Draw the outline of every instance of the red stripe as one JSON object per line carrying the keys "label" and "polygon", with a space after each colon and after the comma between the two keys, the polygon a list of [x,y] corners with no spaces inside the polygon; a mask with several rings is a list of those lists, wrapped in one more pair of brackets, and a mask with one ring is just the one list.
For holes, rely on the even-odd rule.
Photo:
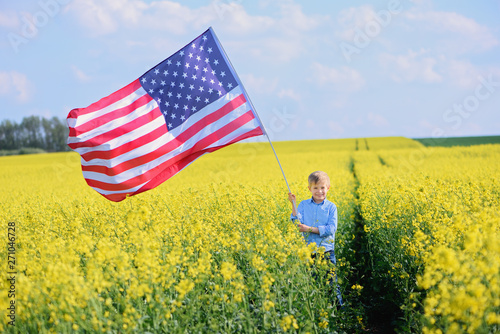
{"label": "red stripe", "polygon": [[206,116],[194,124],[185,131],[181,133],[175,138],[164,145],[153,151],[123,162],[113,167],[109,167],[96,165],[82,166],[82,170],[96,172],[110,176],[114,176],[133,168],[150,162],[172,151],[195,135],[208,125],[213,123],[234,110],[246,102],[243,93],[219,109]]}
{"label": "red stripe", "polygon": [[130,104],[121,108],[116,109],[108,113],[95,118],[93,118],[89,121],[79,126],[74,128],[70,127],[69,136],[72,137],[76,137],[84,133],[97,128],[114,120],[127,115],[131,113],[137,109],[147,104],[154,98],[147,94],[134,101]]}
{"label": "red stripe", "polygon": [[127,96],[141,87],[139,79],[137,79],[126,86],[108,96],[103,98],[96,102],[85,108],[79,108],[71,110],[66,118],[75,118],[75,120],[79,116],[91,113],[113,104]]}
{"label": "red stripe", "polygon": [[[250,110],[235,120],[197,142],[194,146],[187,150],[178,154],[170,159],[140,175],[139,175],[121,183],[117,184],[108,183],[90,179],[86,179],[87,183],[92,187],[96,187],[104,190],[113,191],[129,189],[148,181],[170,165],[177,163],[181,160],[197,151],[202,150],[213,143],[229,134],[244,124],[254,119],[253,112]],[[94,166],[97,167],[104,167],[102,166]]]}
{"label": "red stripe", "polygon": [[106,195],[102,194],[107,199],[117,202],[124,200],[128,196],[135,195],[154,188],[161,184],[176,174],[184,168],[190,163],[198,158],[203,154],[212,152],[237,142],[246,138],[262,135],[263,133],[260,127],[259,127],[241,135],[229,142],[223,145],[202,150],[196,152],[167,167],[159,174],[138,190],[134,192],[113,194]]}
{"label": "red stripe", "polygon": [[127,123],[115,128],[111,129],[107,132],[100,135],[94,137],[88,140],[83,142],[73,143],[67,144],[70,148],[74,149],[82,147],[95,147],[103,144],[115,138],[119,137],[132,131],[154,120],[159,117],[163,117],[158,106],[149,112]]}
{"label": "red stripe", "polygon": [[99,159],[110,160],[135,149],[151,142],[160,137],[168,132],[165,124],[161,124],[158,128],[136,139],[126,143],[114,149],[110,150],[91,151],[80,155],[85,161],[89,161],[95,159]]}

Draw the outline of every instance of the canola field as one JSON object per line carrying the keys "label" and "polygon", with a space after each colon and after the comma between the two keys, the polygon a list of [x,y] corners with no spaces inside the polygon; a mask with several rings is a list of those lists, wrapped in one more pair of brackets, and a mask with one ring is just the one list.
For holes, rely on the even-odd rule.
{"label": "canola field", "polygon": [[[337,267],[333,268],[319,256],[311,259],[311,252],[322,250],[308,247],[289,219],[291,210],[283,177],[268,143],[239,143],[202,157],[183,171],[155,189],[118,203],[110,202],[86,185],[80,170],[79,156],[74,152],[0,157],[0,197],[3,246],[0,255],[3,278],[0,282],[1,333],[351,333],[384,330],[375,318],[382,316],[396,332],[453,333],[496,333],[500,328],[500,145],[443,148],[422,146],[419,142],[404,138],[350,139],[275,143],[275,147],[291,188],[299,200],[308,198],[307,177],[314,170],[325,170],[331,177],[331,189],[327,197],[337,205],[339,224],[336,236]],[[341,309],[326,280],[334,270],[346,304]]]}

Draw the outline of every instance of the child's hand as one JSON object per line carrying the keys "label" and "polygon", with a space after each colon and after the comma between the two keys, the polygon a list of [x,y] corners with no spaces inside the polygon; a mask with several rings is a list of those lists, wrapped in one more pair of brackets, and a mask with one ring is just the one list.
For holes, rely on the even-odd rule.
{"label": "child's hand", "polygon": [[294,194],[290,193],[289,192],[288,197],[289,200],[293,205],[296,201],[296,196]]}

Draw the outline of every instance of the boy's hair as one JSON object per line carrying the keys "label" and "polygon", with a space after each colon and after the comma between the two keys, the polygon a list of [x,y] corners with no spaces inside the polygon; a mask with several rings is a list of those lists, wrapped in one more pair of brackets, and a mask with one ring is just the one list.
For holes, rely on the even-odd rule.
{"label": "boy's hair", "polygon": [[308,178],[309,185],[314,184],[316,184],[321,181],[326,181],[328,185],[330,185],[330,181],[329,177],[326,172],[320,171],[316,171],[312,173],[311,173]]}

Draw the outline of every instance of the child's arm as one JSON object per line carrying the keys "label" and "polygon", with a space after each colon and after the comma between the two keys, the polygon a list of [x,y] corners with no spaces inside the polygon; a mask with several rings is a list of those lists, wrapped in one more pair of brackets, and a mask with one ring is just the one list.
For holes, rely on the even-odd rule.
{"label": "child's arm", "polygon": [[297,215],[296,198],[295,194],[289,193],[288,196],[289,201],[292,203],[292,215],[296,217]]}
{"label": "child's arm", "polygon": [[299,224],[297,225],[299,228],[299,232],[303,232],[310,233],[318,234],[320,233],[318,228],[317,227],[313,227],[303,224]]}

